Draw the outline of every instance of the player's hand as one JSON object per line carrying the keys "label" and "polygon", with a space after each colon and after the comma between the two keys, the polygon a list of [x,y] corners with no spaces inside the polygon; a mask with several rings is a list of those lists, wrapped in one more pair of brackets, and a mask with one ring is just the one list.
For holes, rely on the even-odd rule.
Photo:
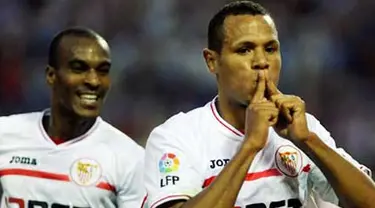
{"label": "player's hand", "polygon": [[288,139],[292,141],[302,141],[307,139],[310,132],[308,130],[306,117],[305,110],[305,103],[300,97],[292,95],[285,95],[279,91],[271,80],[267,79],[266,81],[267,95],[269,100],[273,102],[280,111],[278,121],[274,127],[275,131],[282,137]]}
{"label": "player's hand", "polygon": [[258,77],[256,91],[249,106],[248,106],[246,110],[245,133],[245,144],[256,151],[260,151],[265,146],[267,142],[268,134],[269,127],[275,125],[277,122],[279,110],[274,103],[270,101],[265,98],[266,86],[266,80],[264,71],[260,71]]}

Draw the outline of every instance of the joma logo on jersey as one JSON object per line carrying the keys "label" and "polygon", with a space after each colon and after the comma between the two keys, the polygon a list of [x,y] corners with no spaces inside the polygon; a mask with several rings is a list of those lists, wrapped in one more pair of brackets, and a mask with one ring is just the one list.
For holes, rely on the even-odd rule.
{"label": "joma logo on jersey", "polygon": [[13,156],[9,163],[12,164],[22,164],[33,165],[37,165],[37,162],[35,158],[26,157],[14,156]]}
{"label": "joma logo on jersey", "polygon": [[219,159],[215,160],[210,160],[210,167],[211,169],[215,169],[217,167],[222,167],[226,165],[230,160],[231,159]]}

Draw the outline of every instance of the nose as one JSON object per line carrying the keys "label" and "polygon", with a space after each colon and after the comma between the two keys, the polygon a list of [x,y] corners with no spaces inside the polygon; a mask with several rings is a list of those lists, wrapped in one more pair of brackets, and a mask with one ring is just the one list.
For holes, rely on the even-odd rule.
{"label": "nose", "polygon": [[91,89],[95,89],[99,87],[100,85],[100,80],[96,71],[97,70],[91,69],[87,72],[85,79],[85,85]]}
{"label": "nose", "polygon": [[252,69],[255,70],[265,70],[269,68],[269,65],[267,57],[265,53],[265,51],[261,50],[257,49],[259,50],[255,50],[255,51],[252,62]]}

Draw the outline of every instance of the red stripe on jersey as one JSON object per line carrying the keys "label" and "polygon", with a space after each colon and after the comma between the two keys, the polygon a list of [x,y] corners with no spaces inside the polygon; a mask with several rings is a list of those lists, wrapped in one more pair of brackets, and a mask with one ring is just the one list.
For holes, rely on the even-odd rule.
{"label": "red stripe on jersey", "polygon": [[[266,170],[261,172],[247,173],[246,178],[245,176],[245,181],[251,181],[256,180],[262,178],[276,176],[280,176],[283,174],[279,172],[278,169],[274,168],[272,169]],[[203,188],[204,188],[210,185],[216,177],[217,176],[213,176],[205,180],[203,184]]]}
{"label": "red stripe on jersey", "polygon": [[116,192],[116,188],[110,184],[105,182],[100,182],[96,187],[110,191],[114,192],[114,193]]}
{"label": "red stripe on jersey", "polygon": [[281,173],[280,173],[278,169],[274,168],[272,169],[266,170],[261,172],[249,173],[246,175],[245,181],[251,181],[256,180],[260,178],[270,177],[275,176],[280,176],[283,174]]}
{"label": "red stripe on jersey", "polygon": [[143,200],[141,207],[142,208],[143,208],[147,200],[148,196],[149,195],[146,195]]}
{"label": "red stripe on jersey", "polygon": [[[23,176],[25,176],[53,180],[69,182],[71,181],[69,176],[68,175],[52,173],[41,171],[34,170],[18,169],[3,169],[5,170],[0,170],[0,177],[12,175]],[[114,192],[115,194],[116,190],[115,187],[112,185],[106,182],[101,182],[95,187],[102,189]]]}
{"label": "red stripe on jersey", "polygon": [[70,181],[70,180],[69,176],[61,174],[50,173],[46,172],[33,170],[17,169],[7,169],[3,170],[0,170],[0,177],[8,175],[17,175],[33,177],[40,178],[48,179],[53,180],[66,181]]}

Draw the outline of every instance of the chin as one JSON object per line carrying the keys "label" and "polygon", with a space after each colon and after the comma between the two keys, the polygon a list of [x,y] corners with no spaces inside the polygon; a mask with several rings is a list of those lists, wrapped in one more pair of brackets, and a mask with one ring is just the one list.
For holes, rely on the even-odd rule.
{"label": "chin", "polygon": [[74,110],[75,114],[80,117],[82,118],[91,119],[98,117],[100,114],[100,110],[98,109],[90,109],[79,107],[81,108],[75,109]]}
{"label": "chin", "polygon": [[84,109],[86,110],[82,110],[79,115],[82,117],[89,118],[95,118],[99,116],[100,115],[100,111],[98,110],[90,110]]}
{"label": "chin", "polygon": [[99,113],[95,111],[96,112],[88,111],[83,111],[85,112],[80,112],[76,115],[78,115],[83,118],[91,119],[95,118],[99,116]]}

